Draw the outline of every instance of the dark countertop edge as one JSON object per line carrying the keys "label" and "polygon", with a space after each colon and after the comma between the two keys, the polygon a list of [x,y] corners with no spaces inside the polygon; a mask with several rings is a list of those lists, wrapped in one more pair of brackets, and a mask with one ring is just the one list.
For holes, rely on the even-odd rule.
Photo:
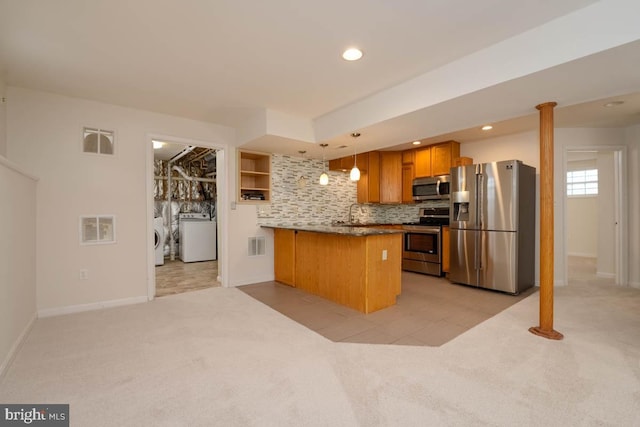
{"label": "dark countertop edge", "polygon": [[389,229],[371,228],[364,226],[332,226],[288,225],[261,225],[262,228],[285,229],[300,231],[312,232],[350,236],[369,236],[376,235],[399,234],[404,233],[404,230],[396,229]]}

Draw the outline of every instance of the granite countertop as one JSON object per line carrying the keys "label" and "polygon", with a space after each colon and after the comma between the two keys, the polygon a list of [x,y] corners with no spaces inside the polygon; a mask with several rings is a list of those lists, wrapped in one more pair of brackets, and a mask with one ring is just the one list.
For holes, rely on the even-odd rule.
{"label": "granite countertop", "polygon": [[320,233],[335,234],[350,236],[362,236],[377,235],[396,234],[403,233],[403,230],[397,229],[390,229],[372,228],[360,225],[355,226],[347,225],[338,225],[334,226],[326,225],[262,225],[263,228],[273,228],[288,229],[300,231],[316,232]]}

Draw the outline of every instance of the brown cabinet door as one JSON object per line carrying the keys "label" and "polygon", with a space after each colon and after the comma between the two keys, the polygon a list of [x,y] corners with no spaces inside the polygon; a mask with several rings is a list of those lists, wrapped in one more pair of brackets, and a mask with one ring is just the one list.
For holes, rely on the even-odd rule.
{"label": "brown cabinet door", "polygon": [[411,150],[406,150],[402,151],[402,163],[405,164],[414,164],[415,160],[415,149],[409,149]]}
{"label": "brown cabinet door", "polygon": [[459,143],[454,141],[449,141],[449,142],[438,144],[431,146],[431,158],[432,174],[433,176],[450,174],[450,168],[453,166],[455,158],[459,157]]}
{"label": "brown cabinet door", "polygon": [[406,164],[402,166],[402,203],[408,203],[413,202],[412,185],[413,180],[415,176],[414,168],[414,164]]}
{"label": "brown cabinet door", "polygon": [[357,183],[357,203],[377,203],[380,201],[379,178],[380,171],[379,156],[378,152],[368,152],[368,153],[357,154],[357,164],[361,174],[360,179]]}
{"label": "brown cabinet door", "polygon": [[[346,172],[350,171],[353,167],[354,163],[354,156],[352,155],[350,156],[346,156],[341,158],[335,159],[329,161],[329,170],[334,171],[339,171]],[[360,158],[357,159],[360,161]],[[360,165],[357,166],[360,168]]]}
{"label": "brown cabinet door", "polygon": [[450,226],[443,226],[442,229],[442,272],[448,273],[450,269]]}
{"label": "brown cabinet door", "polygon": [[380,203],[401,203],[402,199],[402,156],[401,152],[384,151],[380,153]]}
{"label": "brown cabinet door", "polygon": [[286,229],[274,229],[274,273],[276,281],[295,287],[295,256],[296,252],[295,237],[295,231]]}
{"label": "brown cabinet door", "polygon": [[418,177],[432,176],[431,167],[431,148],[429,147],[416,150],[415,155],[415,176]]}
{"label": "brown cabinet door", "polygon": [[339,159],[335,159],[329,160],[329,170],[332,171],[342,171],[341,158],[337,158]]}

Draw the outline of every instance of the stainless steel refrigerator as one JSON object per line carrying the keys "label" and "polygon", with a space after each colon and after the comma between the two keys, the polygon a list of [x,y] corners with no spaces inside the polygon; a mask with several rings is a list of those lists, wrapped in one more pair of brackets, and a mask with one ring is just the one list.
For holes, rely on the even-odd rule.
{"label": "stainless steel refrigerator", "polygon": [[536,176],[535,169],[516,160],[462,166],[451,169],[450,224],[450,270],[449,279],[453,282],[517,294],[532,286],[535,279],[535,196]]}

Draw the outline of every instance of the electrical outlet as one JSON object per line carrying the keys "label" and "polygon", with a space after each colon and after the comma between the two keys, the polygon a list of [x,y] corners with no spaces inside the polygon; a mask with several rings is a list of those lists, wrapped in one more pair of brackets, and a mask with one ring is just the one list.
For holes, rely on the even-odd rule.
{"label": "electrical outlet", "polygon": [[89,276],[89,272],[88,269],[80,269],[80,271],[79,276],[81,280],[88,280]]}
{"label": "electrical outlet", "polygon": [[387,260],[388,254],[387,250],[385,249],[383,250],[382,251],[382,259],[383,261]]}

